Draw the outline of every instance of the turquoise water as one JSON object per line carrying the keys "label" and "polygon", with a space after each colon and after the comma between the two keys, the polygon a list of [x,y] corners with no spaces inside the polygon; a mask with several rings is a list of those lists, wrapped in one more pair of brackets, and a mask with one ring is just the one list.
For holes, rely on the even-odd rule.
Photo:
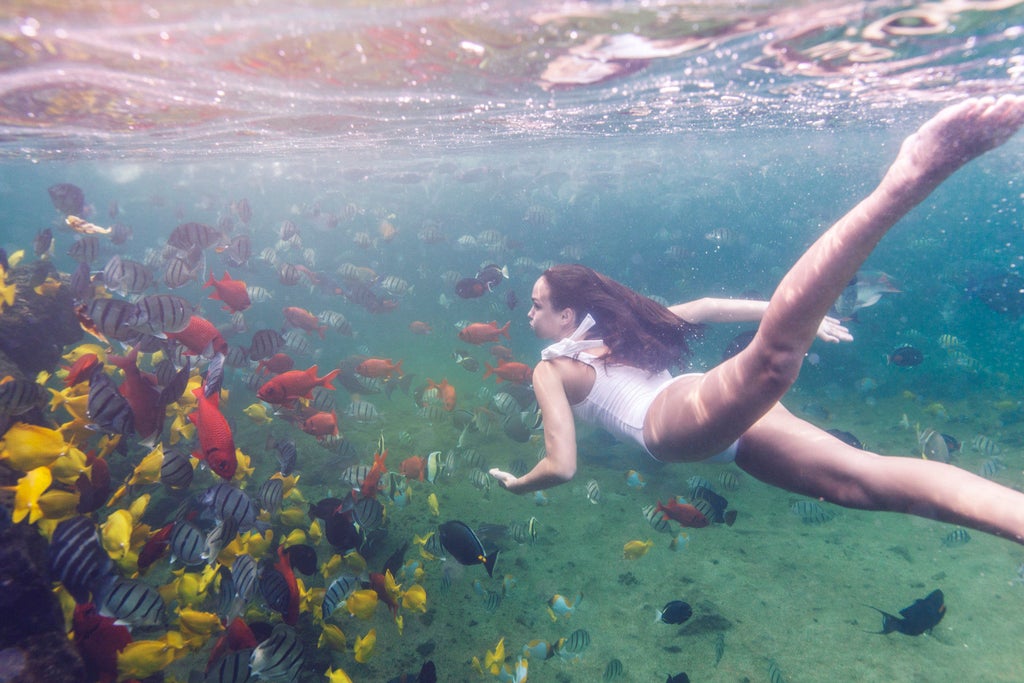
{"label": "turquoise water", "polygon": [[[318,364],[322,374],[353,353],[401,359],[416,388],[429,378],[455,385],[460,410],[485,408],[498,385],[454,363],[455,349],[491,362],[490,353],[456,338],[460,321],[511,321],[509,346],[518,361],[534,363],[541,348],[525,321],[530,289],[546,261],[580,261],[669,303],[705,296],[766,296],[806,245],[877,183],[903,137],[943,105],[966,95],[1020,91],[1022,6],[1009,2],[976,6],[794,3],[786,7],[663,6],[658,12],[628,5],[451,7],[435,3],[289,9],[276,3],[238,7],[108,5],[67,14],[27,4],[5,12],[0,189],[0,244],[9,254],[27,249],[40,228],[54,229],[57,268],[71,273],[70,240],[46,192],[56,182],[81,186],[96,224],[125,223],[135,236],[119,248],[105,242],[95,270],[115,253],[144,262],[180,222],[229,220],[252,240],[253,258],[235,268],[208,249],[206,269],[267,288],[274,296],[244,313],[249,332],[226,336],[229,345],[247,345],[253,329],[282,326],[284,306],[343,313],[355,335],[329,330],[295,366]],[[732,466],[659,466],[635,449],[581,427],[580,466],[575,481],[547,492],[547,503],[472,486],[468,465],[434,484],[413,482],[407,507],[388,504],[388,539],[366,556],[373,570],[398,546],[449,518],[478,524],[540,523],[536,543],[507,543],[491,580],[482,567],[425,562],[426,614],[405,610],[402,635],[384,606],[368,621],[334,614],[350,645],[344,654],[316,648],[321,626],[304,613],[298,624],[307,659],[298,680],[320,680],[328,666],[344,668],[355,681],[384,681],[434,660],[442,681],[480,680],[469,662],[503,641],[513,657],[532,639],[555,640],[583,627],[593,640],[579,661],[530,661],[530,681],[598,681],[609,659],[622,660],[625,680],[654,681],[685,670],[693,681],[769,681],[772,661],[785,680],[1020,680],[1017,623],[1024,597],[1016,545],[973,532],[965,545],[943,545],[951,527],[915,518],[841,510],[827,524],[807,525],[789,510],[800,499],[738,473],[740,488],[725,494],[739,515],[735,525],[692,530],[676,550],[642,518],[642,507],[686,493],[689,476],[715,481]],[[992,477],[1021,488],[1020,319],[990,310],[976,290],[980,281],[1021,267],[1022,137],[958,173],[902,222],[864,266],[888,274],[901,290],[858,312],[852,345],[818,345],[784,404],[820,426],[850,431],[877,453],[917,455],[916,425],[950,434],[964,444],[955,464],[976,472],[990,456],[969,445],[979,434],[997,443],[1004,468]],[[254,425],[241,411],[256,400],[238,368],[228,373],[225,413],[235,425],[237,445],[254,460],[253,489],[277,469],[266,435],[293,437],[299,445],[299,487],[307,502],[344,492],[338,455],[277,416],[271,426]],[[461,430],[448,417],[427,419],[409,394],[363,394],[382,414],[367,425],[342,415],[353,396],[336,391],[340,428],[366,464],[382,432],[393,470],[408,456],[458,449]],[[331,275],[347,262],[411,284],[392,312],[372,314],[338,295],[282,285],[261,250]],[[936,588],[945,592],[948,613],[931,636],[874,635],[882,620],[867,604],[894,613]],[[498,429],[464,434],[461,446],[479,451],[485,468],[535,461],[541,442],[516,443]],[[460,299],[445,272],[471,277],[487,262],[509,266],[509,280],[479,299]],[[694,368],[712,367],[741,327],[722,326],[694,344]],[[691,602],[695,617],[680,627],[653,623],[655,611],[674,598]],[[230,321],[197,282],[176,290],[218,325]],[[546,603],[555,594],[584,597],[569,620],[551,621]],[[925,361],[914,369],[891,366],[886,356],[905,343],[921,349]],[[209,644],[167,670],[180,681],[205,665]],[[365,665],[353,661],[352,643],[375,628],[377,653]],[[623,545],[632,539],[655,542],[638,560],[623,559]],[[302,247],[277,244],[286,219],[298,226]],[[508,575],[515,583],[494,610],[480,592],[499,591]],[[575,82],[554,81],[553,65],[571,63]],[[146,580],[156,585],[169,579],[166,559]],[[591,83],[580,71],[601,66],[612,73]],[[431,335],[415,335],[407,327],[414,320],[430,323]],[[591,505],[584,487],[596,479],[602,499]],[[641,471],[647,487],[626,486],[630,469]],[[197,472],[195,491],[214,483],[209,472]],[[247,225],[236,210],[242,199],[252,208]],[[439,499],[439,519],[426,506],[430,492]],[[384,220],[398,231],[389,242],[380,229]],[[444,241],[422,239],[428,228]]]}

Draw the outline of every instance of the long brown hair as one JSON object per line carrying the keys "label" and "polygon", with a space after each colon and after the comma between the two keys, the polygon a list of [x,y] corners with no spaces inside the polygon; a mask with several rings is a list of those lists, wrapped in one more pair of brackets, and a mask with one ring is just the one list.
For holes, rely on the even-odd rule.
{"label": "long brown hair", "polygon": [[601,338],[610,350],[606,362],[630,365],[657,372],[676,364],[685,364],[690,352],[686,341],[699,333],[700,326],[686,322],[662,305],[585,266],[574,264],[564,264],[551,267],[542,274],[549,288],[551,304],[557,310],[572,308],[579,323],[589,313],[597,322],[588,335],[593,338]]}

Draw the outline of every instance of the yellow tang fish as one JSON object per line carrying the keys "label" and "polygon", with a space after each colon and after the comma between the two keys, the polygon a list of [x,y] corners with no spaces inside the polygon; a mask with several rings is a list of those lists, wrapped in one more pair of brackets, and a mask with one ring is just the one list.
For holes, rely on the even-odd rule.
{"label": "yellow tang fish", "polygon": [[19,422],[10,427],[3,437],[3,449],[0,453],[0,459],[6,459],[15,469],[25,472],[41,467],[47,467],[68,449],[68,445],[59,431]]}
{"label": "yellow tang fish", "polygon": [[427,608],[426,604],[427,598],[424,588],[418,584],[414,584],[402,594],[402,608],[425,613]]}
{"label": "yellow tang fish", "polygon": [[33,524],[43,516],[44,512],[39,503],[39,498],[52,482],[52,474],[47,467],[43,466],[31,470],[19,479],[16,485],[12,487],[1,487],[7,490],[13,490],[15,494],[14,509],[12,513],[12,521],[17,524],[28,516],[29,523]]}
{"label": "yellow tang fish", "polygon": [[484,663],[483,667],[493,675],[498,675],[505,658],[504,638],[501,638],[493,651],[488,651],[485,655]]}
{"label": "yellow tang fish", "polygon": [[650,540],[646,541],[633,540],[625,543],[623,550],[623,559],[634,560],[646,554],[651,547],[653,547],[653,541]]}
{"label": "yellow tang fish", "polygon": [[437,497],[435,493],[431,493],[428,497],[427,501],[429,509],[434,516],[439,516],[439,505]]}
{"label": "yellow tang fish", "polygon": [[376,609],[379,599],[377,593],[371,589],[363,589],[355,591],[349,595],[345,602],[346,609],[353,615],[361,619],[368,619],[372,617]]}
{"label": "yellow tang fish", "polygon": [[79,492],[71,492],[55,489],[43,493],[38,499],[38,505],[46,519],[61,520],[76,515],[80,497]]}
{"label": "yellow tang fish", "polygon": [[273,420],[268,413],[266,405],[260,402],[255,402],[244,409],[243,413],[255,423],[258,424],[263,425],[271,423]]}
{"label": "yellow tang fish", "polygon": [[324,674],[328,682],[329,683],[353,683],[351,679],[343,669],[333,669],[329,667],[327,671]]}
{"label": "yellow tang fish", "polygon": [[115,561],[123,559],[130,549],[130,541],[132,529],[134,522],[132,515],[128,510],[121,509],[113,511],[101,527],[101,539],[103,547]]}
{"label": "yellow tang fish", "polygon": [[49,467],[55,479],[65,484],[74,485],[83,473],[91,478],[92,466],[87,464],[87,456],[79,449],[71,447],[66,453],[58,457]]}
{"label": "yellow tang fish", "polygon": [[357,662],[362,663],[366,663],[373,654],[376,641],[376,634],[375,629],[371,629],[364,637],[356,639],[354,646],[354,657]]}
{"label": "yellow tang fish", "polygon": [[347,641],[346,637],[339,627],[334,624],[325,623],[322,628],[317,647],[320,648],[326,646],[332,650],[339,652],[345,652],[347,645]]}

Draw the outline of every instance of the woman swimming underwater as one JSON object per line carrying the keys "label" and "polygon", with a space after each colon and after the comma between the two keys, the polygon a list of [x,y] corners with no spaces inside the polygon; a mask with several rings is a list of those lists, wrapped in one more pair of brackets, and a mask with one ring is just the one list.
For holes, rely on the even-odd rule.
{"label": "woman swimming underwater", "polygon": [[[546,454],[531,471],[519,477],[498,469],[489,471],[504,488],[520,494],[570,481],[577,469],[575,417],[599,424],[620,437],[634,440],[660,462],[731,460],[758,479],[788,490],[851,508],[903,512],[981,530],[1024,543],[1024,495],[953,466],[919,458],[883,456],[853,448],[786,410],[779,401],[797,378],[805,353],[816,336],[833,343],[853,339],[846,328],[825,315],[885,233],[962,165],[1007,141],[1024,123],[1024,96],[970,99],[944,109],[905,140],[879,186],[819,238],[784,276],[769,302],[703,299],[665,308],[591,269],[576,265],[556,266],[544,272],[533,287],[530,323],[537,337],[553,341],[532,374],[534,390],[543,415]],[[686,339],[697,324],[760,320],[757,333],[746,349],[705,373],[671,377],[666,369],[686,353]]]}

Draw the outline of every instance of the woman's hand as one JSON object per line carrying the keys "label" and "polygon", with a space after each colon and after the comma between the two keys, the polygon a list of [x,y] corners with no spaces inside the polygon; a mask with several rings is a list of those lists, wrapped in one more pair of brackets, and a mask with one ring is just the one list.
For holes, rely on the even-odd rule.
{"label": "woman's hand", "polygon": [[498,481],[499,485],[508,490],[510,486],[517,480],[517,477],[509,473],[496,468],[491,468],[488,473]]}
{"label": "woman's hand", "polygon": [[826,316],[822,321],[817,331],[817,337],[823,341],[833,343],[853,341],[853,337],[848,328],[841,324],[839,320],[830,316]]}

